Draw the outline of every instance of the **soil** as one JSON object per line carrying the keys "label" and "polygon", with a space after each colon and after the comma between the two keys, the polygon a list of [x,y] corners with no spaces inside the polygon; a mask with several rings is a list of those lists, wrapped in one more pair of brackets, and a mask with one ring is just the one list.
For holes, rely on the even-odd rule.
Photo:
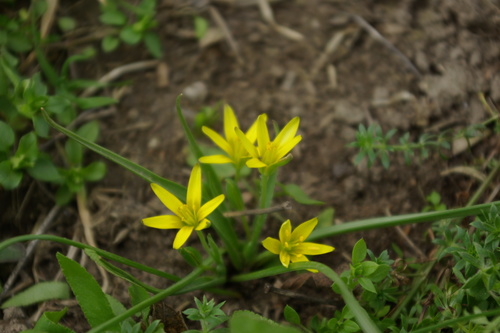
{"label": "soil", "polygon": [[[489,160],[498,159],[499,136],[487,135],[470,148],[432,153],[427,160],[416,159],[409,165],[398,155],[393,156],[388,170],[377,163],[369,168],[364,162],[357,166],[352,163],[357,150],[345,146],[354,140],[358,125],[379,124],[383,130],[398,129],[398,135],[408,132],[413,140],[422,134],[461,129],[482,122],[491,116],[479,98],[481,92],[492,107],[500,103],[500,2],[496,0],[362,0],[358,1],[336,0],[270,1],[276,24],[271,24],[259,9],[258,0],[222,1],[166,0],[159,1],[158,30],[165,55],[154,67],[121,76],[129,84],[116,88],[109,88],[99,94],[119,96],[119,101],[101,121],[100,144],[170,180],[186,185],[191,167],[187,163],[187,144],[175,112],[175,99],[181,92],[184,113],[191,124],[201,107],[220,105],[221,101],[232,105],[244,129],[262,112],[281,126],[297,115],[301,118],[300,130],[303,140],[293,152],[294,160],[280,170],[279,183],[296,183],[311,197],[325,202],[324,206],[305,206],[294,202],[293,211],[281,214],[296,224],[316,216],[327,207],[335,208],[335,223],[380,216],[418,212],[426,205],[425,196],[436,190],[448,207],[464,206],[481,183],[466,173],[444,173],[453,167],[469,165],[487,175]],[[191,270],[177,252],[171,249],[174,232],[144,228],[140,219],[166,212],[145,181],[116,165],[107,162],[108,173],[104,180],[89,186],[89,204],[97,245],[103,249],[173,274],[184,275]],[[224,310],[250,309],[280,322],[285,303],[297,309],[305,322],[318,313],[329,317],[341,302],[320,276],[288,274],[256,282],[226,286],[242,294],[241,298],[229,298],[208,293],[208,297],[227,301]],[[51,188],[27,178],[18,190],[9,193],[0,189],[2,226],[2,238],[29,233],[47,214],[53,205]],[[387,248],[393,259],[397,257],[391,246],[396,243],[410,258],[418,255],[392,227],[328,239],[324,242],[336,246],[336,252],[318,258],[339,271],[346,267],[353,244],[362,236],[375,254]],[[121,46],[119,50],[73,67],[74,78],[98,78],[113,69],[126,64],[151,59],[144,47]],[[27,265],[13,287],[19,289],[35,281],[54,280],[57,269],[55,251],[68,252],[67,247],[42,241],[38,246],[34,260]],[[82,229],[76,203],[64,208],[48,233],[82,240]],[[218,14],[223,18],[233,42],[225,36],[205,46],[194,37],[193,14],[203,16],[214,30],[220,27],[215,18]],[[58,9],[58,15],[73,16],[84,28],[95,29],[98,25],[96,3],[90,0],[81,0],[70,6]],[[57,301],[46,304],[43,310],[70,307],[65,323],[77,331],[89,329],[75,303]],[[432,246],[425,232],[427,225],[403,228],[411,241],[427,255]],[[202,297],[201,292],[167,298],[165,303],[178,310],[193,306],[193,296]],[[111,277],[110,294],[128,303],[126,282]],[[167,286],[165,281],[142,272],[130,271],[145,282],[159,288]],[[311,297],[305,301],[296,295],[291,297],[271,292],[266,295],[266,284]],[[265,234],[274,234],[282,222],[270,216]],[[498,184],[498,177],[478,202],[485,202]],[[12,267],[4,265],[0,276],[5,282]],[[221,109],[217,107],[219,118],[212,126],[221,131]],[[100,280],[99,274],[92,262],[85,266]],[[83,45],[69,46],[68,54],[76,53]],[[89,160],[102,159],[93,153],[88,153]],[[200,135],[199,141],[210,145],[209,139]],[[290,199],[282,196],[275,199],[276,204]],[[31,316],[37,308],[29,308],[24,315]],[[4,321],[7,326],[20,317]],[[195,246],[194,236],[187,244]],[[54,57],[62,51],[53,49]],[[331,304],[319,303],[326,298]]]}

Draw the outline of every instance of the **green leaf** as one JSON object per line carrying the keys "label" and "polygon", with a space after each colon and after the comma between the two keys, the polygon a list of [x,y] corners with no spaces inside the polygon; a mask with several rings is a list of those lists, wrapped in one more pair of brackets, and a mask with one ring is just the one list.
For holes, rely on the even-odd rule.
{"label": "green leaf", "polygon": [[372,281],[368,278],[365,278],[363,277],[358,279],[359,284],[363,287],[362,288],[366,290],[376,294],[376,289]]}
{"label": "green leaf", "polygon": [[49,182],[61,182],[62,178],[58,170],[48,155],[42,154],[36,161],[34,166],[27,170],[28,174],[32,177],[38,180]]}
{"label": "green leaf", "polygon": [[6,123],[0,120],[0,151],[6,151],[14,144],[15,138],[15,134],[13,129]]}
{"label": "green leaf", "polygon": [[358,332],[360,331],[360,327],[357,324],[357,323],[351,320],[346,320],[343,324],[343,328],[345,332]]}
{"label": "green leaf", "polygon": [[157,34],[151,31],[149,31],[145,33],[144,38],[144,42],[149,52],[156,58],[160,59],[163,55],[162,47],[161,42]]}
{"label": "green leaf", "polygon": [[83,110],[94,108],[97,108],[117,103],[116,99],[110,97],[96,96],[97,97],[76,98],[75,101],[76,105]]}
{"label": "green leaf", "polygon": [[42,282],[38,283],[15,295],[8,300],[2,304],[1,308],[16,307],[25,306],[30,305],[49,300],[58,299],[68,299],[70,296],[69,289],[67,284],[63,282],[52,281],[50,282]]}
{"label": "green leaf", "polygon": [[122,40],[126,43],[132,45],[134,45],[138,43],[141,39],[141,34],[137,32],[130,26],[126,26],[121,30],[119,35],[121,39]]}
{"label": "green leaf", "polygon": [[68,308],[64,308],[63,310],[56,312],[44,312],[40,318],[37,322],[33,330],[37,333],[45,332],[50,333],[75,333],[72,330],[59,324],[59,322],[66,313]]}
{"label": "green leaf", "polygon": [[64,184],[56,191],[55,200],[56,198],[56,204],[60,206],[63,206],[67,204],[72,200],[74,196],[73,192],[71,192],[68,186]]}
{"label": "green leaf", "polygon": [[324,204],[324,202],[312,199],[297,185],[295,184],[279,184],[280,187],[284,190],[286,194],[293,198],[293,199],[299,203],[307,205],[320,205]]}
{"label": "green leaf", "polygon": [[359,264],[366,258],[367,252],[367,247],[365,242],[364,239],[360,239],[354,246],[352,252],[352,264],[355,265]]}
{"label": "green leaf", "polygon": [[32,118],[33,123],[36,134],[40,137],[44,138],[48,138],[50,126],[47,123],[43,118],[42,114],[36,113]]}
{"label": "green leaf", "polygon": [[190,265],[196,268],[196,267],[200,267],[202,263],[202,257],[200,252],[196,249],[192,247],[186,246],[188,247],[183,247],[179,249],[179,252],[186,262]]}
{"label": "green leaf", "polygon": [[335,210],[331,207],[324,209],[318,216],[318,228],[327,227],[333,225]]}
{"label": "green leaf", "polygon": [[34,47],[28,38],[28,37],[19,32],[10,32],[8,36],[7,47],[11,50],[17,53],[24,53],[29,51]]}
{"label": "green leaf", "polygon": [[99,135],[99,123],[96,121],[92,121],[90,122],[85,124],[79,128],[76,132],[79,135],[87,140],[91,142],[95,142],[97,139]]}
{"label": "green leaf", "polygon": [[362,269],[362,275],[366,277],[370,276],[378,270],[379,264],[376,263],[372,261],[364,261],[366,262],[362,262],[360,265]]}
{"label": "green leaf", "polygon": [[102,50],[107,53],[111,52],[116,49],[119,45],[120,44],[120,40],[117,38],[113,36],[107,36],[102,39],[101,44]]}
{"label": "green leaf", "polygon": [[[25,257],[26,252],[24,246],[20,243],[15,243],[1,250],[0,251],[0,263],[15,262],[19,261],[20,260]],[[0,293],[2,289],[0,284]]]}
{"label": "green leaf", "polygon": [[99,18],[101,22],[110,25],[122,26],[122,25],[126,24],[127,20],[126,15],[119,11],[120,10],[109,9],[105,7],[104,9],[103,7],[103,12],[100,16]]}
{"label": "green leaf", "polygon": [[286,305],[284,309],[284,314],[285,320],[292,324],[296,325],[300,325],[301,323],[300,317],[298,313],[291,307],[287,305]]}
{"label": "green leaf", "polygon": [[77,142],[71,139],[68,139],[65,144],[65,148],[66,156],[70,165],[74,167],[81,166],[83,158],[83,147]]}
{"label": "green leaf", "polygon": [[106,172],[106,164],[100,161],[96,161],[83,168],[82,172],[82,176],[85,180],[86,181],[96,181],[100,180],[105,176]]}
{"label": "green leaf", "polygon": [[202,39],[205,35],[208,29],[209,23],[208,25],[208,21],[204,18],[200,16],[195,16],[194,19],[194,24],[195,34],[197,39]]}
{"label": "green leaf", "polygon": [[19,168],[28,166],[32,163],[36,160],[38,153],[37,138],[34,132],[29,132],[31,133],[26,134],[20,139],[18,148],[14,156],[23,161],[18,165],[13,165],[14,168]]}
{"label": "green leaf", "polygon": [[[97,282],[85,269],[76,262],[57,252],[57,258],[64,275],[74,294],[85,316],[91,327],[94,327],[103,323],[111,319],[115,316],[106,296]],[[120,325],[116,324],[109,329],[113,330],[120,331]]]}
{"label": "green leaf", "polygon": [[73,18],[69,17],[60,17],[57,22],[59,27],[62,31],[67,32],[75,29],[76,27],[76,22]]}
{"label": "green leaf", "polygon": [[254,332],[263,333],[300,333],[301,331],[292,327],[289,327],[281,325],[257,314],[249,311],[235,311],[229,321],[229,327],[231,333],[256,333]]}
{"label": "green leaf", "polygon": [[[143,288],[135,284],[132,284],[128,289],[132,306],[134,306],[144,301],[149,298],[150,298],[150,294]],[[149,316],[150,308],[151,307],[145,307],[141,312],[142,318],[145,319]]]}
{"label": "green leaf", "polygon": [[10,190],[16,188],[20,183],[23,177],[23,172],[19,171],[13,169],[10,161],[4,161],[0,163],[0,183],[6,190]]}
{"label": "green leaf", "polygon": [[370,278],[373,282],[377,282],[381,281],[385,278],[388,277],[392,269],[391,266],[390,266],[386,264],[380,264],[379,266],[378,264],[377,270],[371,274],[370,273]]}

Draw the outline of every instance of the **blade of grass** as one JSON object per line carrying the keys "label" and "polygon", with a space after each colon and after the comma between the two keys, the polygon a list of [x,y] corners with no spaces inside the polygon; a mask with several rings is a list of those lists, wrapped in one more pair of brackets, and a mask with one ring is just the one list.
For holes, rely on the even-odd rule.
{"label": "blade of grass", "polygon": [[33,240],[46,240],[60,243],[76,247],[83,250],[87,249],[95,251],[99,256],[143,271],[175,282],[180,280],[180,278],[174,275],[170,274],[164,272],[117,255],[97,248],[62,237],[50,235],[22,235],[24,236],[19,236],[8,239],[0,243],[0,251],[10,245],[15,243]]}
{"label": "blade of grass", "polygon": [[467,216],[476,215],[484,211],[487,211],[494,205],[500,208],[500,201],[490,203],[475,205],[473,206],[434,212],[418,213],[395,216],[383,217],[369,219],[350,222],[332,226],[326,227],[313,231],[308,240],[316,240],[337,235],[360,231],[397,226],[406,224],[417,223],[430,222],[443,219],[462,218]]}

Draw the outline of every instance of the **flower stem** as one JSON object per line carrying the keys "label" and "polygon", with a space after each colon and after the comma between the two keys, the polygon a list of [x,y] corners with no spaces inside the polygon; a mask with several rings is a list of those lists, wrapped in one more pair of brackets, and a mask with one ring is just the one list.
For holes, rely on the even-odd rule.
{"label": "flower stem", "polygon": [[[244,257],[247,263],[251,263],[255,257],[255,253],[256,254],[260,236],[265,222],[266,220],[267,214],[262,214],[256,216],[253,227],[249,242],[248,242],[246,247],[244,249]],[[277,176],[277,172],[276,171],[270,174],[262,174],[261,177],[260,195],[259,202],[259,209],[264,209],[270,207],[273,198],[275,185]]]}

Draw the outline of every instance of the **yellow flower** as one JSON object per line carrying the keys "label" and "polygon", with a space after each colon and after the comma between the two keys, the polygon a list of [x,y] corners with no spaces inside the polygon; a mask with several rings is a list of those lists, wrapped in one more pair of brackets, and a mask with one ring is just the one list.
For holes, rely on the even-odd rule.
{"label": "yellow flower", "polygon": [[151,186],[156,195],[168,209],[172,211],[175,215],[164,215],[146,218],[142,220],[146,226],[159,229],[179,229],[173,244],[173,249],[179,249],[186,241],[194,230],[201,230],[209,227],[211,223],[207,218],[223,201],[225,197],[222,194],[202,205],[201,206],[202,192],[202,177],[200,165],[196,164],[192,170],[188,185],[186,203],[181,202],[178,198],[158,184],[152,183]]}
{"label": "yellow flower", "polygon": [[286,155],[302,140],[301,136],[295,136],[300,122],[298,117],[293,118],[279,133],[273,141],[270,141],[269,133],[266,122],[267,118],[264,114],[258,117],[257,122],[257,146],[254,146],[252,142],[238,129],[235,130],[250,155],[251,159],[246,162],[246,165],[251,168],[258,168],[266,174],[272,173],[276,167],[286,164],[291,159]]}
{"label": "yellow flower", "polygon": [[266,238],[262,243],[263,246],[272,253],[278,255],[283,266],[288,267],[290,263],[309,261],[305,255],[318,255],[332,252],[335,248],[331,246],[308,242],[303,242],[311,233],[318,223],[317,217],[298,225],[293,232],[290,220],[285,221],[282,225],[279,232],[279,240],[271,237]]}
{"label": "yellow flower", "polygon": [[[228,105],[224,105],[224,129],[225,139],[216,132],[209,128],[204,126],[202,128],[203,133],[209,137],[212,141],[224,151],[228,155],[214,155],[202,157],[198,160],[202,163],[217,164],[223,164],[230,163],[234,164],[237,169],[240,169],[244,164],[246,160],[250,157],[246,150],[242,144],[240,139],[236,134],[235,129],[240,127],[231,107]],[[253,144],[256,141],[257,137],[256,123],[254,123],[244,136],[245,136],[247,140]]]}

